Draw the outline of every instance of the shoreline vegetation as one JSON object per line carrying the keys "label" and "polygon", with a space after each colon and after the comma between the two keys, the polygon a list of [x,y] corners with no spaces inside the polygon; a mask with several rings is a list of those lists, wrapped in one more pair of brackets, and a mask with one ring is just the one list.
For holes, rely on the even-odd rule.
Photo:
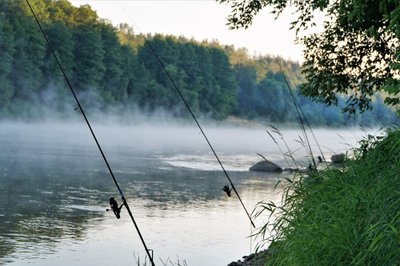
{"label": "shoreline vegetation", "polygon": [[400,130],[388,130],[386,137],[370,135],[359,143],[360,147],[353,150],[353,159],[347,158],[343,166],[312,172],[307,175],[294,175],[285,186],[282,206],[278,206],[271,202],[261,202],[256,208],[255,216],[275,214],[275,219],[261,227],[256,234],[261,237],[260,248],[264,245],[270,245],[267,249],[248,256],[241,260],[228,264],[229,266],[254,265],[397,265],[400,260],[400,197],[398,190],[400,183]]}

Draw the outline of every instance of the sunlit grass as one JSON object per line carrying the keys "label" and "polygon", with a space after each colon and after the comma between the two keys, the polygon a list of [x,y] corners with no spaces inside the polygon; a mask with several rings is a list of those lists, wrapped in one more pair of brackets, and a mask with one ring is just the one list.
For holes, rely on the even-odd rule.
{"label": "sunlit grass", "polygon": [[[272,223],[267,223],[259,230],[258,235],[265,239],[259,245],[272,241],[266,260],[266,265],[400,265],[400,131],[391,131],[384,140],[371,137],[361,142],[361,148],[355,151],[355,159],[347,161],[343,168],[333,168],[318,172],[312,172],[307,175],[296,175],[285,183],[285,187],[282,206],[271,202],[267,203],[263,202],[258,205],[255,215],[260,216],[267,214],[276,216]],[[273,235],[269,240],[268,234]]]}

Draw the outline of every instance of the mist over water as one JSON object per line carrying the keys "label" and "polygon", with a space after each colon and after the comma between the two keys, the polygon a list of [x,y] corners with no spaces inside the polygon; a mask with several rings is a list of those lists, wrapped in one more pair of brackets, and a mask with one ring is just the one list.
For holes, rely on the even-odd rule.
{"label": "mist over water", "polygon": [[[122,211],[122,217],[119,221],[109,212],[104,211],[108,206],[108,199],[112,196],[119,201],[119,196],[87,126],[81,122],[48,122],[44,123],[0,123],[0,246],[0,264],[13,265],[102,265],[133,265],[134,255],[144,258],[144,250],[126,212]],[[228,183],[201,134],[194,124],[165,120],[119,124],[110,120],[103,124],[94,123],[93,128],[116,176],[119,181],[148,246],[155,251],[155,257],[174,261],[177,256],[191,265],[225,265],[248,253],[255,245],[248,237],[251,233],[248,219],[235,196],[228,198],[221,189]],[[249,210],[260,200],[280,200],[280,190],[274,190],[275,183],[285,175],[249,172],[248,168],[262,159],[255,153],[261,153],[270,160],[286,168],[284,158],[263,127],[248,129],[231,126],[220,126],[207,124],[204,129]],[[315,132],[326,158],[333,153],[342,152],[354,145],[364,133],[357,130],[344,130],[320,129]],[[293,154],[299,162],[308,163],[304,150],[298,140],[301,134],[299,130],[281,130],[292,151],[299,150]],[[263,220],[255,220],[256,225],[261,225]]]}

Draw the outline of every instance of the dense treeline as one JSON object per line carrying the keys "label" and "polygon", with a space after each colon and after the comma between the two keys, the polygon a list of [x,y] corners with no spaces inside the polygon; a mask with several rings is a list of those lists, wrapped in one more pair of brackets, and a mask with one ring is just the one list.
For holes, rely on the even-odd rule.
{"label": "dense treeline", "polygon": [[[135,34],[132,28],[126,25],[113,26],[105,20],[100,19],[89,6],[73,7],[67,0],[31,0],[32,5],[43,25],[44,29],[85,109],[93,111],[118,111],[138,108],[145,112],[166,111],[176,116],[181,116],[187,113],[168,77],[152,51],[155,51],[175,83],[180,89],[195,113],[218,119],[223,119],[231,115],[247,118],[264,119],[273,122],[296,122],[296,114],[293,103],[282,73],[284,71],[290,83],[296,85],[302,81],[299,64],[281,59],[266,56],[254,58],[249,56],[244,49],[236,49],[213,42],[198,42],[181,37]],[[0,64],[0,118],[41,118],[50,110],[69,117],[75,107],[62,75],[24,0],[0,1],[0,53],[2,60]],[[340,126],[348,122],[347,117],[341,113],[338,107],[325,107],[297,94],[295,90],[300,105],[312,124]],[[371,124],[377,121],[390,122],[395,119],[395,115],[384,107],[381,100],[376,99],[373,112],[351,118],[353,123]],[[277,64],[278,59],[282,68]]]}

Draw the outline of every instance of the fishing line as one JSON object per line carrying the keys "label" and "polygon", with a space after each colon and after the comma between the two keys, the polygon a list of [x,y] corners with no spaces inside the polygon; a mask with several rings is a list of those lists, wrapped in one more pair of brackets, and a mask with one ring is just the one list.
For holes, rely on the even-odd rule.
{"label": "fishing line", "polygon": [[152,256],[149,249],[148,249],[143,237],[137,224],[129,207],[125,197],[121,189],[113,172],[107,159],[93,130],[86,115],[74,90],[64,69],[55,52],[42,27],[40,22],[28,0],[26,0],[27,5],[29,6],[30,10],[36,21],[43,36],[46,41],[47,45],[55,59],[59,68],[60,69],[69,88],[87,125],[98,148],[104,161],[113,180],[120,194],[122,201],[122,205],[120,206],[125,206],[138,234],[143,245],[150,260],[152,265],[155,266]]}
{"label": "fishing line", "polygon": [[[232,189],[235,193],[248,217],[252,225],[255,229],[255,225],[237,190],[234,185],[231,179],[221,161],[219,157],[208,138],[198,120],[183,95],[181,91],[174,81],[172,77],[166,68],[164,64],[153,47],[148,40],[148,39],[143,33],[142,35],[145,41],[151,52],[158,62],[163,70],[166,74],[169,80],[192,117],[211,150],[219,164],[224,174],[228,180],[230,184]],[[133,20],[126,10],[123,10],[127,15],[130,20],[135,24]]]}

